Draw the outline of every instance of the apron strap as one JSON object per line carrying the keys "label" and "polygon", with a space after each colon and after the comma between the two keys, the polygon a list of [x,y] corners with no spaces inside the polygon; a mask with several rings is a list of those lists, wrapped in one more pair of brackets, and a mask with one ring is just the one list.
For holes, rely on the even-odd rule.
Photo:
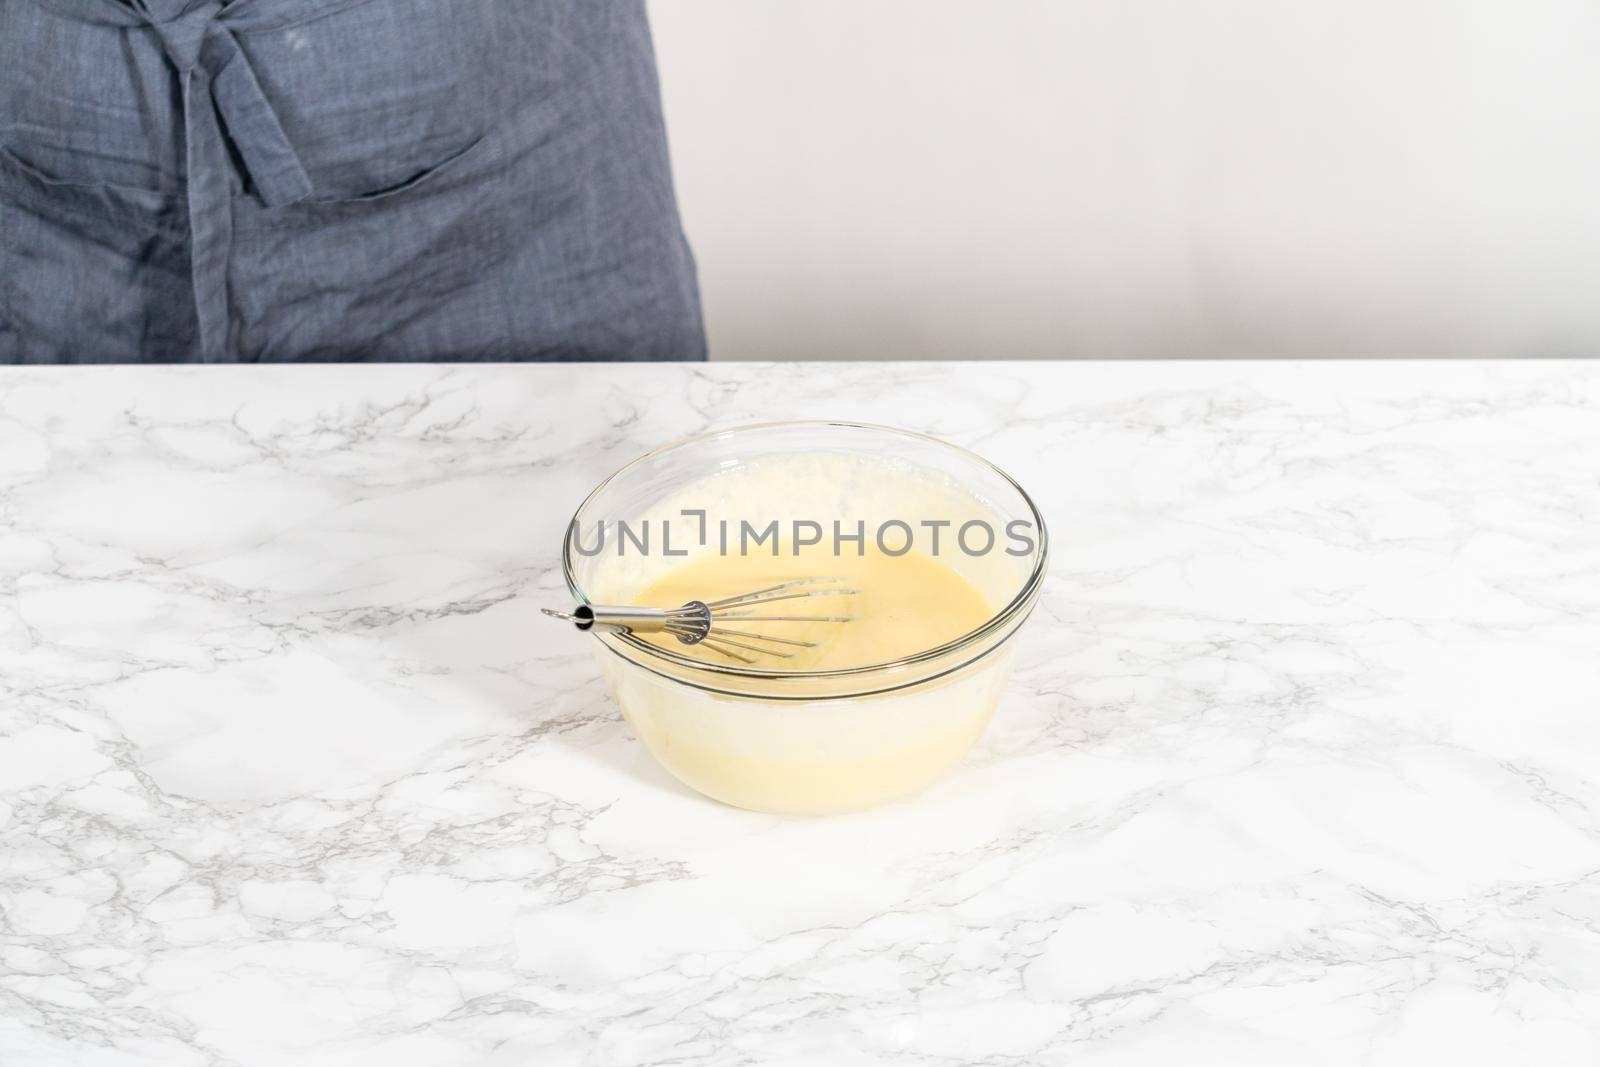
{"label": "apron strap", "polygon": [[218,23],[220,29],[207,38],[202,54],[202,66],[211,73],[211,94],[257,194],[269,206],[281,206],[303,200],[313,192],[310,179],[232,32]]}

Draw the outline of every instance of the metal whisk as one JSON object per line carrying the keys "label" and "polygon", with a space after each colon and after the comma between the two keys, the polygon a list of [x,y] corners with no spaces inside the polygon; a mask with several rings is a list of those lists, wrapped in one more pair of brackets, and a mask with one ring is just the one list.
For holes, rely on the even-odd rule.
{"label": "metal whisk", "polygon": [[750,664],[758,661],[737,649],[763,656],[791,657],[794,653],[770,646],[815,647],[816,643],[726,627],[725,620],[736,619],[742,623],[805,622],[847,623],[851,616],[758,614],[748,610],[759,604],[830,595],[854,595],[857,590],[837,587],[818,588],[842,581],[836,578],[811,578],[789,581],[750,592],[709,601],[692,600],[676,608],[582,605],[570,612],[545,608],[543,614],[575,623],[577,629],[629,633],[668,633],[685,645],[702,645],[723,655]]}

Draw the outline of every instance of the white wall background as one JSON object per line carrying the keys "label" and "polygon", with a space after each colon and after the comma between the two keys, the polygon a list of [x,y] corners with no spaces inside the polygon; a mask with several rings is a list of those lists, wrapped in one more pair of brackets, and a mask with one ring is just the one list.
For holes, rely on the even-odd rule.
{"label": "white wall background", "polygon": [[1600,3],[1552,0],[651,0],[682,207],[699,258],[715,359],[855,358],[1600,355]]}

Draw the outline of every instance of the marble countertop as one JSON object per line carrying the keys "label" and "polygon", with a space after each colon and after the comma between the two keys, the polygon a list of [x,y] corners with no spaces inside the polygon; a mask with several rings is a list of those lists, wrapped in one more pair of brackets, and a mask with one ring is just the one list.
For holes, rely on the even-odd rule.
{"label": "marble countertop", "polygon": [[[0,373],[0,1063],[8,1065],[851,1065],[1595,1063],[1600,1057],[1600,365],[1409,362],[7,369]],[[537,616],[563,599],[556,549],[568,517],[589,486],[641,450],[717,424],[822,415],[901,424],[978,449],[1029,486],[1053,526],[1053,569],[995,724],[960,769],[916,799],[858,815],[811,820],[742,813],[690,794],[651,762],[601,690],[585,638]]]}

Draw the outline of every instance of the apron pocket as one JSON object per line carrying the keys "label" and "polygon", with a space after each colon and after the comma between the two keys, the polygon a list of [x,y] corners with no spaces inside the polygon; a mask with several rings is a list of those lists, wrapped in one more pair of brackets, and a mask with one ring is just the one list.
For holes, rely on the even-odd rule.
{"label": "apron pocket", "polygon": [[348,196],[327,196],[316,193],[305,199],[281,206],[266,206],[249,197],[233,200],[234,227],[237,233],[280,230],[306,230],[324,226],[382,216],[392,217],[392,212],[417,210],[447,213],[458,212],[479,199],[478,188],[491,180],[501,165],[503,148],[494,134],[486,134],[442,161],[390,187]]}
{"label": "apron pocket", "polygon": [[379,201],[421,191],[431,184],[444,178],[476,157],[484,154],[483,150],[489,139],[484,135],[439,163],[393,186],[353,196],[339,197],[320,197],[314,194],[303,203],[310,205],[355,205]]}
{"label": "apron pocket", "polygon": [[[114,182],[70,179],[51,174],[30,163],[9,147],[0,144],[0,177],[4,178],[3,192],[7,199],[30,202],[53,213],[106,215],[115,218],[133,217],[146,223],[171,211],[175,198],[163,192]],[[182,220],[174,217],[172,224],[182,226]]]}
{"label": "apron pocket", "polygon": [[503,137],[490,135],[410,180],[360,196],[305,200],[269,209],[247,198],[235,201],[235,252],[230,279],[240,355],[246,360],[447,359],[462,353],[507,353],[506,298],[502,281],[519,246],[507,221]]}

